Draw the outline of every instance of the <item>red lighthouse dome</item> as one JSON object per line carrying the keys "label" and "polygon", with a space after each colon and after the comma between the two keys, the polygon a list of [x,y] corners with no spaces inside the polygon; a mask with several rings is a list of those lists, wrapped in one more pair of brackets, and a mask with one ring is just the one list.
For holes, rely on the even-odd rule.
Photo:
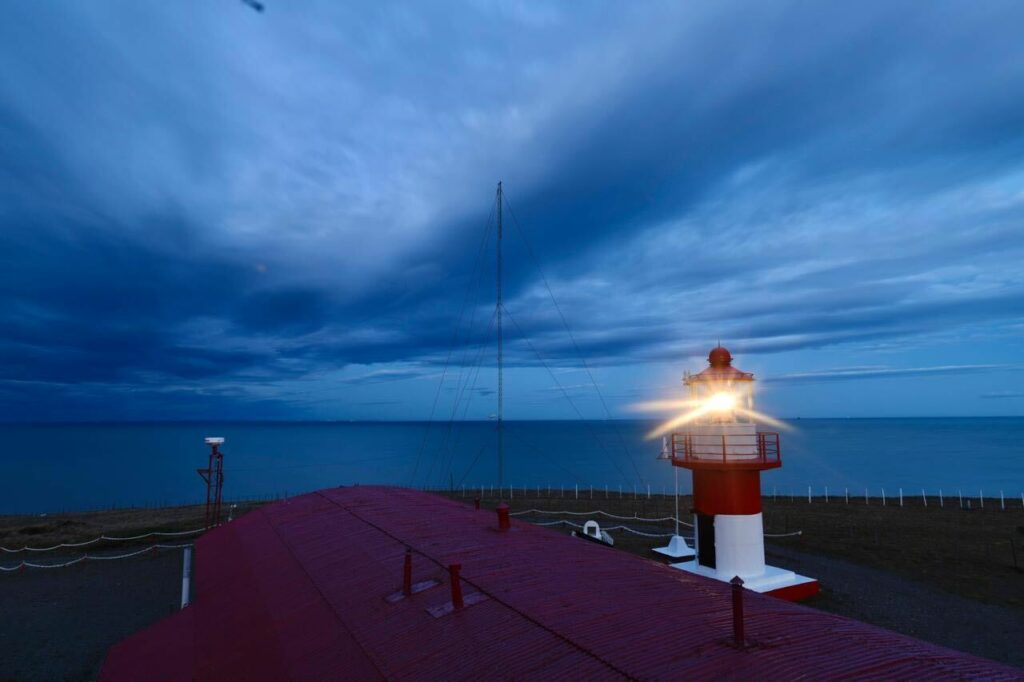
{"label": "red lighthouse dome", "polygon": [[731,366],[732,357],[729,351],[720,345],[710,351],[708,358],[709,364],[713,367],[719,368]]}

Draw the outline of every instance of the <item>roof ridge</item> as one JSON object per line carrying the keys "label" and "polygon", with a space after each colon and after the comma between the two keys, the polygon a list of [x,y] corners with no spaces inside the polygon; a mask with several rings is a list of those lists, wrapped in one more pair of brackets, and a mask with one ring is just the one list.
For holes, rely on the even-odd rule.
{"label": "roof ridge", "polygon": [[[350,637],[357,645],[379,674],[382,680],[389,679],[381,668],[374,656],[370,653],[353,631],[345,623],[340,617],[318,584],[306,570],[304,565],[298,559],[295,553],[295,548],[285,538],[269,514],[265,514],[265,508],[260,508],[259,512],[264,515],[269,526],[284,546],[288,548],[292,559],[300,568],[310,584],[343,630],[348,633]],[[319,490],[314,493],[328,500],[330,499],[322,495]]]}

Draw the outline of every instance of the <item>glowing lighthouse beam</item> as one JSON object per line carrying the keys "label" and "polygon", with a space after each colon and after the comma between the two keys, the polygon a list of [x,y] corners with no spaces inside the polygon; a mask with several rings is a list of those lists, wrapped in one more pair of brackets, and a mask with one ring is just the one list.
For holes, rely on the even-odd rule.
{"label": "glowing lighthouse beam", "polygon": [[781,421],[759,412],[736,406],[735,411],[751,418],[752,420],[768,424],[782,430],[792,431],[793,427]]}
{"label": "glowing lighthouse beam", "polygon": [[628,410],[640,412],[675,410],[685,408],[691,408],[701,406],[701,401],[691,400],[658,400],[656,401],[649,401],[637,403],[628,406]]}
{"label": "glowing lighthouse beam", "polygon": [[783,422],[762,413],[740,406],[737,398],[734,394],[727,392],[717,392],[703,401],[655,401],[647,403],[640,403],[637,407],[646,407],[650,409],[662,409],[675,407],[696,405],[695,409],[680,415],[663,423],[647,434],[646,439],[652,439],[664,435],[677,427],[690,422],[699,417],[712,412],[722,413],[727,412],[733,412],[747,416],[755,421],[771,425],[782,430],[791,430],[790,426]]}
{"label": "glowing lighthouse beam", "polygon": [[685,413],[665,422],[647,434],[646,439],[653,439],[663,435],[671,431],[677,427],[687,423],[709,412],[713,409],[706,401],[705,403],[689,412]]}

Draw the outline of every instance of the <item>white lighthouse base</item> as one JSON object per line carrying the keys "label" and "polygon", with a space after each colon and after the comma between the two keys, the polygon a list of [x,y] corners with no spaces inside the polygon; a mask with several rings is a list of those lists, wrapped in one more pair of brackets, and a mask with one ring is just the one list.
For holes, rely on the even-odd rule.
{"label": "white lighthouse base", "polygon": [[[780,568],[766,565],[763,572],[756,575],[740,576],[744,582],[743,587],[759,593],[768,594],[792,601],[798,601],[817,594],[819,586],[817,580]],[[695,559],[671,564],[669,566],[694,574],[728,583],[734,576],[726,576],[715,569],[700,565]]]}

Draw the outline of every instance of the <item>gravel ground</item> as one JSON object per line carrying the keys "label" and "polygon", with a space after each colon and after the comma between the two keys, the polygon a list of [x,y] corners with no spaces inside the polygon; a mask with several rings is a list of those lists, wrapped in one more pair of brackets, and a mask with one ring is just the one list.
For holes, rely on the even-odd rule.
{"label": "gravel ground", "polygon": [[790,549],[770,545],[765,549],[768,561],[806,575],[818,577],[823,589],[820,595],[804,603],[809,606],[870,623],[954,649],[1024,668],[1024,612],[1019,609],[983,603],[936,590],[898,575],[833,558],[803,553]]}
{"label": "gravel ground", "polygon": [[95,679],[106,652],[113,644],[175,611],[180,603],[182,550],[164,550],[157,554],[106,562],[87,562],[62,569],[26,569],[20,572],[0,574],[0,680],[38,681]]}

